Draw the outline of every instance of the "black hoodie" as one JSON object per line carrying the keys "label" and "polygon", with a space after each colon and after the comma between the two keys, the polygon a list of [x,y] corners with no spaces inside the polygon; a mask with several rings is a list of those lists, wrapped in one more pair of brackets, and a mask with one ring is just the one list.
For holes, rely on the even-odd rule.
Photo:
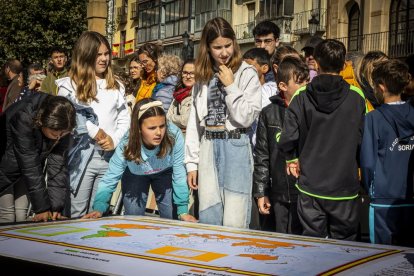
{"label": "black hoodie", "polygon": [[297,186],[300,191],[312,196],[328,199],[347,199],[355,197],[358,193],[359,189],[357,157],[357,153],[362,137],[363,121],[366,110],[364,95],[360,89],[350,85],[339,75],[322,74],[315,77],[310,84],[296,92],[287,110],[279,143],[280,150],[286,154],[288,160],[299,158],[300,168],[300,175]]}
{"label": "black hoodie", "polygon": [[361,148],[361,170],[364,184],[370,195],[372,203],[389,204],[401,204],[414,203],[413,182],[414,158],[414,108],[410,103],[393,105],[385,104],[366,115],[363,140]]}

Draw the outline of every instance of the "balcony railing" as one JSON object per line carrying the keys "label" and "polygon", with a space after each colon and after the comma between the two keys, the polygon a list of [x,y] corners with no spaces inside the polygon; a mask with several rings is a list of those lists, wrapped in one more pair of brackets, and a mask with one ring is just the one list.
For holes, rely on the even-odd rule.
{"label": "balcony railing", "polygon": [[126,8],[124,7],[118,7],[117,10],[117,20],[118,20],[120,24],[125,24],[127,21],[127,17]]}
{"label": "balcony railing", "polygon": [[319,9],[315,9],[302,12],[294,14],[293,17],[292,28],[292,32],[297,35],[309,34],[310,32],[309,25],[309,21],[312,17],[312,15],[315,15],[316,19],[319,20],[319,24],[317,28],[317,32],[325,32],[326,30],[326,15],[327,17],[326,9],[321,8]]}
{"label": "balcony railing", "polygon": [[394,58],[405,57],[411,54],[414,54],[414,30],[409,31],[403,30],[398,33],[392,33],[390,36],[390,32],[382,32],[362,35],[351,37],[335,38],[340,41],[343,42],[349,52],[356,51],[360,51],[364,53],[371,51],[381,51],[388,55],[389,57]]}
{"label": "balcony railing", "polygon": [[253,28],[255,27],[256,23],[254,20],[253,22],[249,22],[244,24],[236,25],[235,28],[236,38],[239,39],[246,39],[253,38]]}
{"label": "balcony railing", "polygon": [[229,22],[233,21],[232,20],[232,10],[221,9],[220,10],[216,10],[212,11],[204,12],[195,15],[195,30],[197,31],[201,31],[204,27],[207,21],[216,17],[221,17],[225,19]]}
{"label": "balcony railing", "polygon": [[131,20],[135,20],[138,19],[138,5],[139,3],[137,2],[133,2],[135,3],[131,3],[131,14],[130,18]]}

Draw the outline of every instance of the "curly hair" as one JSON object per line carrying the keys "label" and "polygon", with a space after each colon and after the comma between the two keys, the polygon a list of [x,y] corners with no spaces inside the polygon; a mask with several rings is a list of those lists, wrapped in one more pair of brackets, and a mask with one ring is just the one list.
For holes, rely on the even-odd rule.
{"label": "curly hair", "polygon": [[171,75],[175,75],[177,76],[180,74],[183,61],[177,56],[175,55],[168,55],[166,54],[161,56],[158,59],[158,70],[159,70],[167,77]]}

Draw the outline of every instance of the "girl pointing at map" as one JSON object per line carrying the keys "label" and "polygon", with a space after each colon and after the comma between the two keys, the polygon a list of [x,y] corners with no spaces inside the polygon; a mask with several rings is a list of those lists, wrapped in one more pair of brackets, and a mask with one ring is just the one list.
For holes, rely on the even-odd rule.
{"label": "girl pointing at map", "polygon": [[144,215],[150,185],[155,194],[160,217],[172,219],[174,217],[173,211],[176,206],[178,218],[182,220],[196,222],[195,218],[188,214],[188,203],[189,193],[186,178],[186,171],[184,165],[184,140],[180,129],[173,124],[167,122],[166,115],[161,102],[148,99],[144,99],[137,102],[133,109],[130,130],[123,138],[117,147],[113,156],[110,161],[108,170],[99,183],[97,193],[93,205],[94,211],[84,216],[84,218],[99,218],[107,211],[111,197],[122,176],[122,184],[123,202],[125,209],[125,215]]}

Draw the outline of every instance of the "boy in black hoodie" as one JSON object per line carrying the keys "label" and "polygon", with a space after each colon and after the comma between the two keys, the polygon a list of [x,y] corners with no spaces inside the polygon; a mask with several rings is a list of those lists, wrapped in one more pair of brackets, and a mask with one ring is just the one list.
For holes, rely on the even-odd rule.
{"label": "boy in black hoodie", "polygon": [[295,91],[306,84],[309,80],[309,70],[304,62],[295,56],[286,56],[279,65],[279,69],[276,78],[280,93],[270,98],[271,103],[262,109],[259,119],[256,136],[256,145],[254,151],[254,164],[253,183],[254,195],[257,200],[259,211],[262,215],[270,215],[270,208],[273,208],[275,217],[276,232],[294,234],[302,234],[302,228],[297,215],[297,200],[298,192],[294,185],[296,181],[294,177],[286,175],[286,160],[277,148],[277,142],[282,129],[285,111]]}
{"label": "boy in black hoodie", "polygon": [[372,243],[389,244],[408,246],[414,246],[414,204],[413,181],[414,155],[414,109],[411,104],[401,101],[401,95],[410,80],[407,66],[399,60],[382,61],[373,71],[372,78],[375,84],[374,91],[378,102],[383,104],[373,111],[366,115],[364,133],[361,149],[361,169],[364,186],[369,193],[371,199],[369,217],[370,239]]}
{"label": "boy in black hoodie", "polygon": [[287,164],[287,173],[299,178],[296,185],[299,191],[298,204],[298,215],[304,230],[302,234],[310,236],[352,240],[356,238],[358,226],[358,195],[359,187],[357,157],[357,150],[362,138],[363,121],[366,110],[364,95],[361,90],[348,84],[339,74],[344,65],[346,50],[344,44],[336,40],[328,39],[315,46],[314,57],[319,67],[319,75],[314,78],[311,83],[296,92],[286,112],[283,129],[278,146],[280,150],[286,154]]}

